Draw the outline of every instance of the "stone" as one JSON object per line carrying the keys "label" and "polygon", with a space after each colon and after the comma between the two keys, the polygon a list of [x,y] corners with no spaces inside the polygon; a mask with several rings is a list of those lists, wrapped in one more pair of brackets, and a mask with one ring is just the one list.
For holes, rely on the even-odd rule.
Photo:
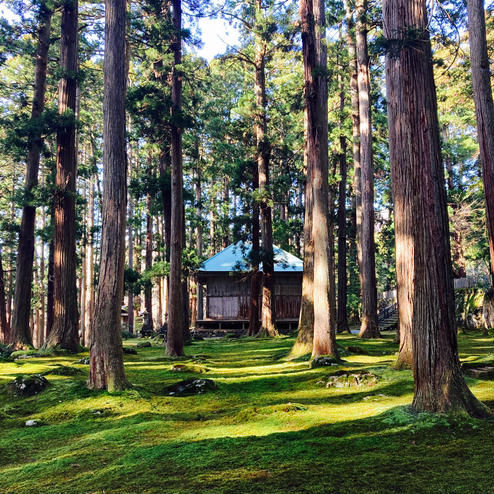
{"label": "stone", "polygon": [[378,382],[379,378],[378,376],[372,373],[364,371],[358,372],[354,372],[340,371],[329,377],[326,386],[328,388],[333,387],[338,388],[342,388],[358,386],[373,386]]}
{"label": "stone", "polygon": [[84,373],[84,371],[78,368],[74,367],[67,366],[61,365],[59,365],[55,367],[48,370],[43,373],[43,375],[47,375],[52,374],[50,375],[69,376],[80,375]]}
{"label": "stone", "polygon": [[332,356],[318,356],[313,359],[310,364],[310,368],[324,367],[329,366],[333,366],[340,365],[342,361],[339,359]]}
{"label": "stone", "polygon": [[137,342],[137,348],[145,348],[152,347],[152,346],[151,342],[147,341]]}
{"label": "stone", "polygon": [[44,356],[38,353],[34,353],[32,354],[24,354],[16,356],[15,355],[15,360],[19,360],[37,358]]}
{"label": "stone", "polygon": [[25,421],[25,426],[28,427],[35,427],[41,425],[39,421],[33,419]]}
{"label": "stone", "polygon": [[190,395],[201,394],[207,391],[213,391],[217,389],[217,384],[213,380],[209,379],[196,379],[192,378],[185,380],[181,381],[165,388],[165,393],[170,396],[186,396]]}
{"label": "stone", "polygon": [[40,375],[31,375],[29,376],[23,375],[16,377],[13,381],[9,383],[8,387],[10,391],[18,396],[32,396],[40,393],[48,386],[49,382],[44,376]]}
{"label": "stone", "polygon": [[123,347],[123,353],[126,354],[135,355],[137,354],[137,350],[135,348]]}
{"label": "stone", "polygon": [[76,364],[89,365],[90,361],[90,358],[88,357],[84,357],[79,360],[75,362]]}

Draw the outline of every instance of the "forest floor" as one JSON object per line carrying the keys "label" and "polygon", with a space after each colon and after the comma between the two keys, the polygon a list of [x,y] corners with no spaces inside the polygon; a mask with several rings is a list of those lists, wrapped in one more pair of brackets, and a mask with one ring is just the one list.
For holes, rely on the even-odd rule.
{"label": "forest floor", "polygon": [[[494,429],[492,421],[427,414],[414,415],[408,407],[413,395],[412,372],[391,370],[396,350],[390,334],[382,339],[364,341],[352,336],[339,336],[340,346],[359,346],[366,354],[346,355],[344,365],[310,369],[306,360],[286,361],[294,338],[260,339],[253,338],[204,340],[185,347],[189,357],[179,362],[190,367],[178,372],[170,369],[177,361],[165,358],[163,347],[156,343],[150,348],[137,348],[137,355],[125,355],[126,372],[135,389],[116,394],[88,391],[85,387],[89,365],[75,363],[88,353],[0,362],[0,492],[4,494],[155,494],[242,494],[253,493],[368,494],[387,493],[476,494],[494,493],[492,462],[494,455]],[[7,384],[20,374],[44,373],[51,385],[35,397],[17,398],[10,394]],[[461,360],[493,359],[493,336],[459,335]],[[164,387],[189,377],[214,379],[218,390],[188,397],[168,396]],[[340,370],[370,371],[378,382],[343,388],[325,387],[329,376]],[[494,408],[493,381],[466,379],[477,397]],[[66,367],[79,369],[76,375],[64,376]],[[38,420],[38,427],[26,427],[26,420]],[[141,340],[126,340],[124,346],[133,347]]]}

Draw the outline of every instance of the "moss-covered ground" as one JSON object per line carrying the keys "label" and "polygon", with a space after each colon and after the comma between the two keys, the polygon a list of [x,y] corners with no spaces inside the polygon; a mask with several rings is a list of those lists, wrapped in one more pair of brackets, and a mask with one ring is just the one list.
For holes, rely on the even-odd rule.
{"label": "moss-covered ground", "polygon": [[[413,396],[412,372],[391,370],[396,349],[391,336],[368,342],[349,336],[338,337],[342,346],[360,346],[368,353],[346,356],[343,366],[309,369],[307,360],[286,361],[294,338],[262,339],[224,339],[200,341],[186,347],[188,370],[179,372],[170,370],[175,361],[165,358],[162,346],[138,349],[138,355],[125,355],[126,371],[135,389],[114,395],[85,389],[88,366],[74,362],[87,355],[44,357],[0,363],[0,493],[7,494],[111,494],[194,494],[293,493],[332,494],[345,493],[482,494],[494,492],[494,422],[464,418],[411,413],[407,407]],[[9,394],[6,384],[20,374],[46,373],[50,386],[36,397],[18,398]],[[166,396],[164,387],[187,377],[213,378],[219,386],[216,391],[189,397]],[[493,338],[472,334],[459,336],[461,360],[493,360]],[[342,369],[370,371],[381,378],[372,386],[337,388],[324,386],[329,374]],[[494,408],[494,391],[492,381],[466,379],[477,397]],[[81,369],[81,373],[64,372],[60,365]],[[39,420],[38,427],[25,427],[26,420]],[[138,340],[127,340],[125,346],[135,346]]]}

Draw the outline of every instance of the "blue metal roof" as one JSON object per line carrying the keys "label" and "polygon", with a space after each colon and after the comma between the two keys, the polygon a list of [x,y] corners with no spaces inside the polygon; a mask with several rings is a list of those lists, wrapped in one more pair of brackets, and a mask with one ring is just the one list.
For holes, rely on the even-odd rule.
{"label": "blue metal roof", "polygon": [[[250,270],[248,258],[252,248],[251,243],[243,242],[238,242],[231,245],[210,258],[203,262],[199,270],[201,272],[219,272],[246,271]],[[276,246],[273,246],[275,261],[274,272],[303,272],[303,261],[295,256]]]}

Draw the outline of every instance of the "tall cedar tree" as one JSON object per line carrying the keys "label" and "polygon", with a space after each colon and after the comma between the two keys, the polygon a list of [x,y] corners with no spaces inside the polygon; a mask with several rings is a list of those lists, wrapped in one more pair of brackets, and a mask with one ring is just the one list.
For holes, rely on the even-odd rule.
{"label": "tall cedar tree", "polygon": [[7,343],[10,341],[10,328],[8,324],[7,317],[6,302],[5,291],[4,272],[2,262],[2,253],[0,249],[0,342]]}
{"label": "tall cedar tree", "polygon": [[262,18],[262,0],[257,0],[256,6],[255,45],[254,63],[255,67],[255,82],[254,87],[256,103],[255,119],[256,148],[260,201],[262,253],[262,291],[261,324],[259,334],[267,336],[274,336],[278,334],[275,325],[274,261],[273,243],[272,212],[268,197],[269,179],[269,164],[271,148],[267,133],[267,105],[265,68],[267,44],[260,34]]}
{"label": "tall cedar tree", "polygon": [[125,130],[125,105],[127,78],[125,30],[126,30],[126,0],[105,0],[105,56],[104,60],[103,153],[104,176],[103,183],[102,229],[100,272],[91,333],[90,364],[89,387],[93,389],[106,389],[111,392],[130,387],[124,372],[121,332],[121,308],[123,299],[125,250],[127,185],[127,164]]}
{"label": "tall cedar tree", "polygon": [[53,326],[46,344],[49,347],[59,346],[70,351],[76,351],[78,347],[78,310],[76,280],[75,206],[77,165],[76,148],[76,100],[78,65],[77,47],[78,29],[78,0],[63,3],[62,10],[61,33],[61,50],[60,65],[63,72],[59,85],[58,102],[58,110],[62,120],[57,136],[56,185],[55,195],[54,270],[54,313]]}
{"label": "tall cedar tree", "polygon": [[384,31],[388,44],[386,60],[386,75],[395,225],[397,230],[396,245],[397,257],[403,249],[407,251],[406,275],[398,278],[398,292],[405,290],[410,298],[411,323],[413,343],[415,392],[412,406],[417,410],[434,412],[465,411],[474,416],[485,416],[487,411],[468,389],[461,372],[458,354],[455,323],[453,282],[443,165],[441,157],[436,97],[425,0],[385,0],[383,5]]}
{"label": "tall cedar tree", "polygon": [[182,76],[178,67],[181,63],[181,0],[172,0],[172,18],[174,29],[173,38],[171,44],[171,50],[173,54],[172,83],[171,95],[172,99],[171,144],[171,214],[170,253],[169,310],[168,333],[166,347],[166,353],[171,356],[179,356],[184,355],[184,344],[182,280],[183,220],[183,187],[182,164],[182,130],[180,126],[181,99],[182,87]]}
{"label": "tall cedar tree", "polygon": [[470,54],[474,99],[476,112],[477,132],[480,149],[480,158],[482,165],[482,172],[486,205],[490,255],[491,280],[494,284],[494,108],[490,76],[490,67],[487,49],[484,4],[483,0],[467,0],[469,32]]}
{"label": "tall cedar tree", "polygon": [[357,12],[356,35],[356,49],[358,72],[358,87],[360,136],[361,190],[361,210],[360,227],[358,233],[358,240],[361,244],[360,249],[360,273],[362,308],[361,326],[359,337],[364,338],[380,337],[377,315],[377,295],[375,261],[374,222],[374,189],[371,114],[369,60],[367,38],[367,0],[358,0],[356,4]]}
{"label": "tall cedar tree", "polygon": [[[259,260],[259,256],[258,256],[260,244],[259,239],[259,204],[257,200],[254,200],[252,206],[252,270],[250,276],[250,285],[249,320],[248,336],[256,335],[259,331],[259,299],[260,283]],[[254,161],[252,168],[252,184],[253,190],[257,190],[259,187],[258,164]]]}
{"label": "tall cedar tree", "polygon": [[312,356],[327,355],[337,355],[334,322],[331,324],[329,256],[328,199],[328,169],[327,82],[327,56],[324,44],[324,30],[325,26],[324,5],[323,0],[302,0],[300,4],[304,68],[306,110],[307,114],[307,132],[306,143],[308,160],[312,162],[312,182],[313,192],[312,231],[314,246],[314,316],[314,335]]}
{"label": "tall cedar tree", "polygon": [[314,258],[312,230],[313,190],[312,186],[313,180],[313,162],[307,158],[307,108],[305,108],[304,117],[304,138],[305,142],[304,155],[304,166],[306,178],[305,185],[305,194],[303,236],[304,240],[303,263],[302,292],[297,339],[295,344],[291,351],[291,356],[295,357],[312,351],[313,343],[314,317],[314,296],[313,283],[314,273],[313,269],[314,263]]}
{"label": "tall cedar tree", "polygon": [[33,274],[34,244],[34,236],[36,209],[32,202],[32,191],[37,186],[41,150],[43,141],[39,119],[45,107],[45,99],[48,53],[50,42],[51,20],[53,12],[43,1],[39,7],[39,21],[37,35],[37,50],[31,119],[34,131],[30,138],[26,165],[25,192],[25,203],[23,207],[17,255],[14,301],[11,330],[11,342],[17,347],[31,344],[32,342],[29,324],[31,313],[31,290]]}

